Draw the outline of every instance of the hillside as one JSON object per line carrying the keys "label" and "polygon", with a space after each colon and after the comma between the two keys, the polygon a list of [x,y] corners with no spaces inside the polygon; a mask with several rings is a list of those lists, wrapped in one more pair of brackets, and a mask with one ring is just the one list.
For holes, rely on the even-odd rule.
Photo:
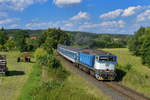
{"label": "hillside", "polygon": [[[97,33],[99,34],[87,32],[73,31],[66,31],[64,32],[70,33],[74,35],[79,34],[77,33],[82,33],[83,36],[88,36],[94,38],[96,38],[97,37],[105,34],[106,36],[106,34],[114,38],[123,38],[127,36],[131,36],[127,34],[117,34],[113,33],[115,34],[103,33]],[[40,33],[41,35],[44,30],[31,30],[27,29],[29,35],[30,34],[32,36],[38,36]],[[18,30],[21,30],[19,29],[6,29],[7,34],[11,35],[15,34]]]}
{"label": "hillside", "polygon": [[122,48],[124,49],[117,48],[119,49],[103,49],[110,52],[116,55],[118,59],[117,58],[119,66],[117,66],[118,71],[120,76],[119,82],[124,85],[137,91],[144,94],[144,95],[149,96],[150,92],[150,84],[149,86],[150,80],[150,69],[146,66],[141,63],[142,62],[140,57],[133,56],[131,52],[128,52],[130,51],[126,48]]}

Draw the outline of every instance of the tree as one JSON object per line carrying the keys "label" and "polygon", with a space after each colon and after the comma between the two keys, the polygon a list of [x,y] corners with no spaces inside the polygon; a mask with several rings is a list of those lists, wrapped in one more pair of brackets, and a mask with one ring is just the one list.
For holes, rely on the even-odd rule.
{"label": "tree", "polygon": [[0,31],[0,44],[3,45],[5,44],[8,39],[8,37],[4,29],[2,28]]}
{"label": "tree", "polygon": [[130,51],[132,51],[134,55],[138,55],[136,56],[140,55],[140,51],[139,51],[141,47],[142,43],[142,41],[139,41],[139,38],[143,36],[146,32],[145,28],[143,27],[141,27],[135,34],[131,40],[129,41],[129,45],[128,46]]}
{"label": "tree", "polygon": [[53,53],[53,49],[57,48],[57,43],[58,45],[57,40],[51,39],[53,38],[48,37],[45,42],[42,46],[48,53],[52,54]]}
{"label": "tree", "polygon": [[150,29],[147,29],[146,32],[145,36],[144,34],[139,40],[141,44],[142,43],[140,50],[141,55],[143,64],[147,64],[150,65],[150,39],[149,41],[150,37]]}
{"label": "tree", "polygon": [[39,47],[38,40],[30,39],[31,38],[26,38],[27,49],[28,51],[32,51],[38,48]]}
{"label": "tree", "polygon": [[4,45],[5,50],[7,51],[11,50],[15,48],[15,42],[12,40],[8,40]]}
{"label": "tree", "polygon": [[47,49],[48,52],[51,52],[53,47],[55,50],[57,48],[57,44],[59,44],[70,45],[71,43],[71,37],[70,39],[71,36],[67,34],[67,33],[63,31],[59,28],[60,29],[54,29],[56,28],[50,29],[50,27],[47,31],[46,29],[39,38],[39,45],[45,47],[43,48]]}
{"label": "tree", "polygon": [[14,35],[14,39],[17,49],[21,51],[21,52],[28,51],[27,47],[26,38],[30,37],[29,36],[27,32],[28,31],[23,30],[20,30]]}

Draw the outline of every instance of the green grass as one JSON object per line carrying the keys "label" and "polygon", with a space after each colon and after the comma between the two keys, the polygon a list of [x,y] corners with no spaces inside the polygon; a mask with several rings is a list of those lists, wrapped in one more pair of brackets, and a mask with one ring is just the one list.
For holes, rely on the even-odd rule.
{"label": "green grass", "polygon": [[40,86],[42,77],[41,76],[41,72],[42,74],[41,69],[37,64],[34,64],[33,67],[33,72],[30,74],[27,82],[24,86],[21,92],[21,94],[19,98],[17,99],[20,100],[32,100],[33,96],[33,94],[34,90]]}
{"label": "green grass", "polygon": [[61,62],[65,69],[70,72],[70,74],[68,78],[67,78],[65,83],[67,88],[70,88],[71,89],[69,93],[68,98],[69,96],[71,97],[75,97],[73,98],[71,99],[73,100],[111,100],[111,98],[110,98],[106,95],[101,92],[103,91],[101,91],[95,86],[91,83],[79,75],[77,74],[71,69],[67,67],[66,66],[63,62],[65,61],[63,60],[61,60]]}
{"label": "green grass", "polygon": [[32,67],[33,63],[17,63],[17,56],[21,55],[19,54],[21,53],[16,51],[12,51],[10,52],[0,52],[0,54],[4,54],[7,55],[7,65],[9,72],[10,76],[8,76],[0,77],[0,80],[1,78],[2,82],[0,82],[0,100],[16,100],[20,94],[23,87],[27,80],[29,76],[32,71]]}
{"label": "green grass", "polygon": [[[56,78],[58,76],[55,76],[55,72],[54,70],[50,70],[48,75],[51,80],[52,81],[46,82],[44,82],[40,87],[36,88],[34,92],[33,93],[33,97],[35,97],[31,99],[36,100],[111,100],[109,99],[105,99],[107,98],[103,96],[105,95],[99,94],[102,93],[98,90],[96,88],[86,81],[79,76],[75,74],[71,73],[69,74],[68,78],[67,78],[64,80]],[[25,100],[27,99],[23,99],[21,100]],[[29,98],[28,100],[30,100]]]}
{"label": "green grass", "polygon": [[103,49],[110,52],[116,55],[118,59],[118,64],[121,65],[117,68],[125,72],[127,73],[123,76],[123,79],[119,82],[122,84],[139,92],[144,94],[145,95],[150,97],[150,68],[147,68],[149,67],[143,65],[141,62],[141,58],[139,57],[133,56],[130,51],[126,48],[120,48],[116,49]]}

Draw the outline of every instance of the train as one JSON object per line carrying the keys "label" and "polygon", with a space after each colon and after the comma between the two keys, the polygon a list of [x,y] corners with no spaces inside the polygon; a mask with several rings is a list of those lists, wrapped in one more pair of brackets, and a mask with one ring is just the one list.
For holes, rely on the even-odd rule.
{"label": "train", "polygon": [[101,50],[86,49],[71,47],[72,46],[67,46],[59,44],[58,46],[57,44],[57,52],[62,56],[68,60],[73,63],[80,69],[88,73],[93,76],[98,80],[115,80],[116,74],[116,68],[117,60],[117,56],[114,55],[108,52]]}

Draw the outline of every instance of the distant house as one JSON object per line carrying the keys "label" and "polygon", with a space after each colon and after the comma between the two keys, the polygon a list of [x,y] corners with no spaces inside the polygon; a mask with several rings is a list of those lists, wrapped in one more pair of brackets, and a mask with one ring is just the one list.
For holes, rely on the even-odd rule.
{"label": "distant house", "polygon": [[31,39],[38,40],[38,37],[37,36],[34,36],[30,37]]}

